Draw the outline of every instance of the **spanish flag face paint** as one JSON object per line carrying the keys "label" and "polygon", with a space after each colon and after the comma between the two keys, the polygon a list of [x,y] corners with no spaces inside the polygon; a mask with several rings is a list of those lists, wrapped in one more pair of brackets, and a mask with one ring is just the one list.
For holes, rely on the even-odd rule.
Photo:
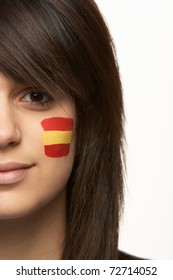
{"label": "spanish flag face paint", "polygon": [[43,139],[45,154],[49,157],[57,157],[55,158],[67,156],[69,153],[71,140],[72,138],[73,123],[73,119],[69,118],[57,117],[52,118],[44,119],[41,123],[42,126],[44,131],[43,132]]}

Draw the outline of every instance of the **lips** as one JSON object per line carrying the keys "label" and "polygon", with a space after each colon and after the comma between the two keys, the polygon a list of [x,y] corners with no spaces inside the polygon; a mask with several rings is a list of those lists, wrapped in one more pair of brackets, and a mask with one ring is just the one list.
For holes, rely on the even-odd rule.
{"label": "lips", "polygon": [[20,181],[25,178],[29,171],[34,165],[35,164],[30,164],[11,162],[7,162],[9,163],[0,163],[0,185],[4,185],[9,184],[16,183]]}

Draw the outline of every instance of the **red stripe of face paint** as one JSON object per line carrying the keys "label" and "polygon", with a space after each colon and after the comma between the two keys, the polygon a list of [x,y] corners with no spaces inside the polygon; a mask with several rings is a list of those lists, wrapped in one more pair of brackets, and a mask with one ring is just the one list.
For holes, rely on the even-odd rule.
{"label": "red stripe of face paint", "polygon": [[73,119],[69,118],[55,117],[54,118],[44,119],[41,123],[42,126],[45,131],[51,130],[55,130],[68,131],[73,129]]}
{"label": "red stripe of face paint", "polygon": [[45,154],[50,157],[57,157],[55,158],[60,157],[67,156],[69,153],[70,148],[70,144],[57,144],[55,145],[50,145],[44,146],[45,150]]}

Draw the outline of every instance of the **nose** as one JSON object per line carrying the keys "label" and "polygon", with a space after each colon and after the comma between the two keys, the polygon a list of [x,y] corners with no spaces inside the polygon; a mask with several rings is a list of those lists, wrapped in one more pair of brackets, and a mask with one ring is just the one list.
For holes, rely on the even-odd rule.
{"label": "nose", "polygon": [[4,108],[0,107],[0,149],[2,149],[6,148],[10,146],[14,146],[21,142],[21,132],[18,124],[16,123],[14,113],[6,105]]}

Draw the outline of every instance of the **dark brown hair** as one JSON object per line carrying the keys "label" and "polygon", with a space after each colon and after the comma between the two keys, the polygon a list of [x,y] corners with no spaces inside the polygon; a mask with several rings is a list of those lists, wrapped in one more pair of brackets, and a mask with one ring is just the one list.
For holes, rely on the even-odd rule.
{"label": "dark brown hair", "polygon": [[119,220],[123,202],[123,194],[125,163],[124,154],[124,115],[122,90],[114,45],[105,22],[94,0],[0,0],[0,72],[20,82],[44,88],[49,93],[50,88],[59,89],[74,99],[77,113],[77,134],[75,159],[73,169],[67,185],[67,229],[62,259],[118,259],[118,242]]}

